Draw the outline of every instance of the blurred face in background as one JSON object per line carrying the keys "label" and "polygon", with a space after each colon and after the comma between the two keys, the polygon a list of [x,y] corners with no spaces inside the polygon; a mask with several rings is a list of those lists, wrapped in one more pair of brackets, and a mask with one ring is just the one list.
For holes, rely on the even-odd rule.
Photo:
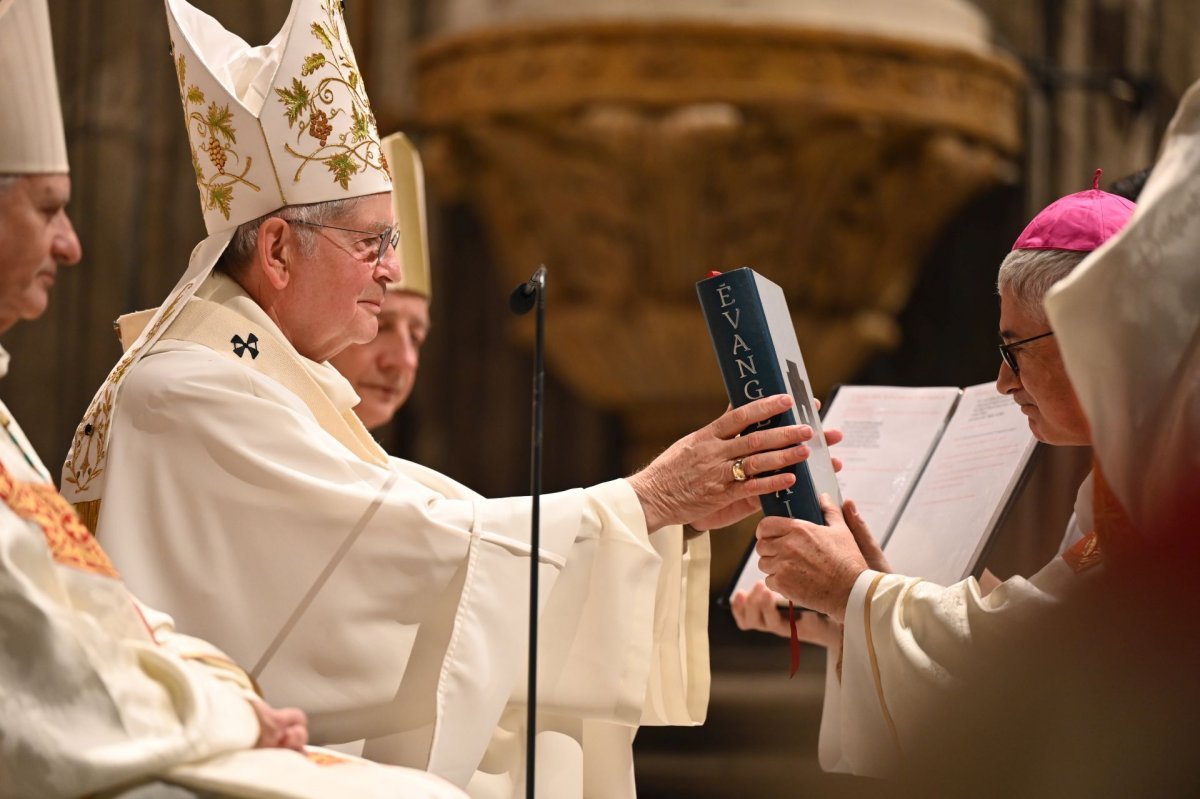
{"label": "blurred face in background", "polygon": [[59,266],[77,264],[81,257],[81,245],[65,209],[70,197],[70,178],[66,175],[26,175],[0,187],[0,332],[9,329],[18,321],[37,319],[46,309]]}
{"label": "blurred face in background", "polygon": [[354,410],[368,430],[387,424],[411,394],[419,366],[419,355],[429,331],[429,302],[424,296],[400,290],[386,292],[378,319],[378,335],[368,343],[349,346],[330,361],[352,385],[362,401]]}

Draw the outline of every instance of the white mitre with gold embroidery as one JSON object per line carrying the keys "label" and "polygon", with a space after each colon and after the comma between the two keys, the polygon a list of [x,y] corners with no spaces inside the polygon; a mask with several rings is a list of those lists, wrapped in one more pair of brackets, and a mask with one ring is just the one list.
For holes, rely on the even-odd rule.
{"label": "white mitre with gold embroidery", "polygon": [[414,145],[403,133],[397,132],[384,138],[381,143],[393,176],[392,194],[394,217],[400,233],[400,254],[403,268],[400,280],[387,286],[389,291],[406,291],[431,299],[432,289],[425,197],[424,174],[420,156]]}
{"label": "white mitre with gold embroidery", "polygon": [[113,409],[125,372],[157,341],[212,270],[238,227],[287,206],[353,198],[392,191],[389,169],[337,0],[295,0],[280,32],[265,46],[253,47],[184,0],[165,0],[172,52],[208,237],[193,250],[187,271],[100,387],[76,432],[63,474],[62,493],[78,506],[101,497]]}
{"label": "white mitre with gold embroidery", "polygon": [[65,138],[53,54],[49,15],[46,0],[0,0],[0,174],[63,174],[69,171]]}

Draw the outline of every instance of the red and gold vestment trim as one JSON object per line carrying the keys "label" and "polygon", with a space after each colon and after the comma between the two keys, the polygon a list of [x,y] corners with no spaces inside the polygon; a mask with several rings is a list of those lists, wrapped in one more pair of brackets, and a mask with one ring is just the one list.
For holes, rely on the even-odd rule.
{"label": "red and gold vestment trim", "polygon": [[55,561],[88,573],[119,579],[119,574],[106,554],[71,506],[51,484],[30,483],[17,480],[0,463],[0,497],[18,517],[39,525]]}
{"label": "red and gold vestment trim", "polygon": [[1103,559],[1098,536],[1096,532],[1092,532],[1075,543],[1062,556],[1075,573],[1078,574],[1101,563]]}

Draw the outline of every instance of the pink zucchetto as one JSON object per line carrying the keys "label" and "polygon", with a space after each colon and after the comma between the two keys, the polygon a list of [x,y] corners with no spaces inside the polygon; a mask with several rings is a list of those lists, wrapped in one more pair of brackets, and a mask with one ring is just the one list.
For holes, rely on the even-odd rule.
{"label": "pink zucchetto", "polygon": [[1044,209],[1028,224],[1015,243],[1012,249],[1048,249],[1087,252],[1094,250],[1123,228],[1133,214],[1136,204],[1124,198],[1098,189],[1102,169],[1096,169],[1092,189],[1075,193],[1059,199]]}

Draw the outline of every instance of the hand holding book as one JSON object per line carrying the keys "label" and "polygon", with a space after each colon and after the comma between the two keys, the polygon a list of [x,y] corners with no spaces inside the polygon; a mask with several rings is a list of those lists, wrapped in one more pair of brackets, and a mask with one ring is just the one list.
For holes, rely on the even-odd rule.
{"label": "hand holding book", "polygon": [[826,614],[840,624],[844,618],[846,605],[855,582],[861,573],[869,568],[887,571],[887,561],[851,502],[846,502],[849,519],[828,495],[822,494],[818,500],[825,515],[825,526],[803,520],[780,517],[764,517],[756,531],[759,568],[766,576],[766,587],[800,606]]}
{"label": "hand holding book", "polygon": [[[759,430],[743,436],[742,432],[789,409],[793,401],[789,395],[776,395],[756,400],[741,407],[728,410],[713,422],[675,442],[649,465],[627,479],[642,503],[649,532],[673,524],[689,524],[698,529],[714,529],[732,524],[757,511],[761,494],[785,491],[795,483],[795,475],[789,471],[778,471],[805,461],[809,454],[808,441],[814,436],[811,427],[791,425]],[[739,480],[735,463],[745,477]]]}
{"label": "hand holding book", "polygon": [[791,426],[797,424],[809,426],[817,433],[811,442],[812,457],[790,468],[797,479],[789,490],[761,494],[760,500],[764,514],[807,519],[819,523],[824,519],[816,498],[819,493],[828,493],[841,499],[839,490],[805,367],[782,288],[748,268],[741,268],[725,274],[714,273],[697,284],[697,291],[729,399],[734,406],[744,405],[766,394],[790,393],[795,405],[755,428]]}
{"label": "hand holding book", "polygon": [[[787,617],[780,613],[781,605],[786,605],[789,598],[769,588],[765,582],[759,581],[749,589],[735,591],[729,602],[738,629],[768,632],[785,638],[790,636],[790,625]],[[843,506],[843,519],[869,569],[881,572],[892,572],[890,564],[853,500],[847,500]],[[828,647],[839,642],[841,635],[841,625],[824,615],[816,613],[803,613],[797,621],[797,633],[801,641]],[[829,532],[828,528],[814,526],[819,531]]]}

